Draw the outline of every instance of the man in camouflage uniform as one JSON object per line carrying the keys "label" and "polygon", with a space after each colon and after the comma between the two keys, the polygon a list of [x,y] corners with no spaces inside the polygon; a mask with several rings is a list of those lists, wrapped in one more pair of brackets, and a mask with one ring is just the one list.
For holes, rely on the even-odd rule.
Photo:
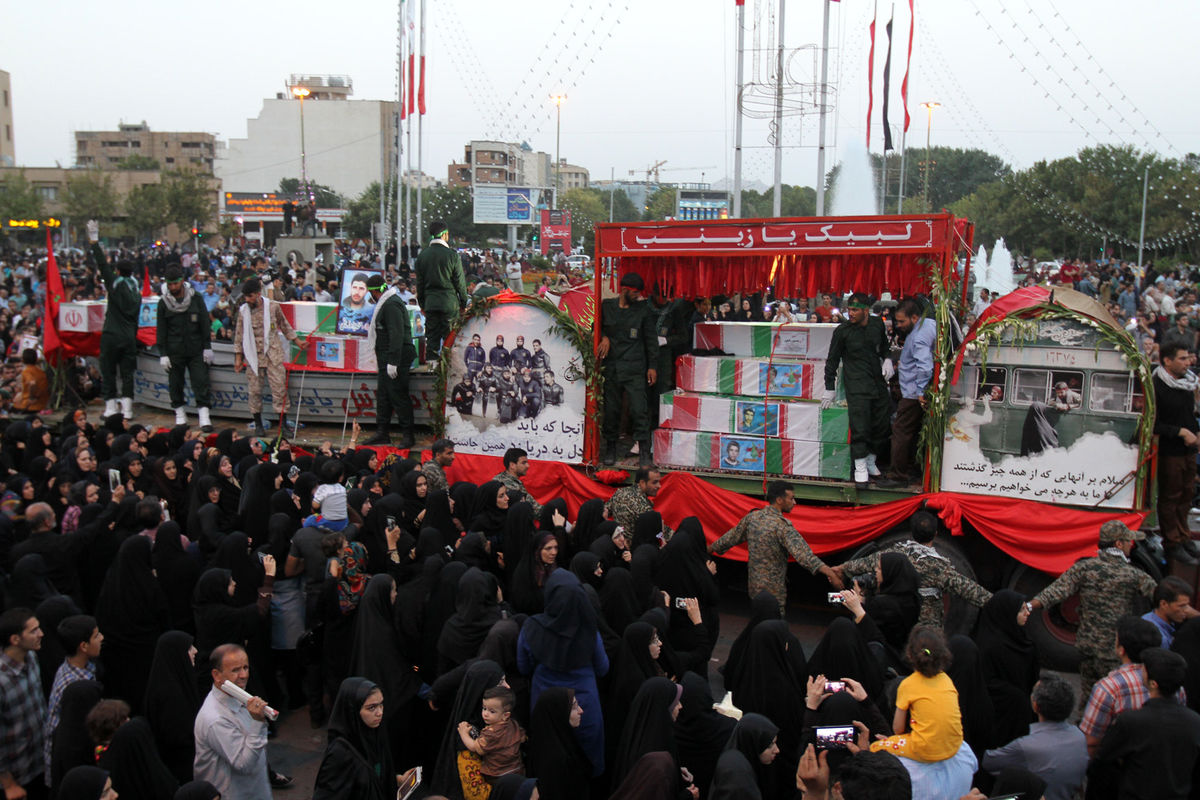
{"label": "man in camouflage uniform", "polygon": [[246,370],[249,408],[253,416],[252,432],[262,434],[266,429],[261,415],[263,402],[262,387],[264,380],[269,383],[274,408],[280,419],[281,433],[292,434],[291,426],[286,417],[288,402],[285,365],[289,359],[283,343],[285,338],[294,343],[300,342],[298,336],[284,315],[279,304],[272,302],[262,295],[262,286],[259,278],[249,278],[242,285],[243,302],[238,313],[233,340],[235,373]]}
{"label": "man in camouflage uniform", "polygon": [[510,448],[504,453],[503,460],[504,470],[492,478],[492,480],[501,483],[508,491],[510,505],[523,500],[531,504],[535,518],[540,516],[542,506],[532,496],[524,486],[521,479],[528,472],[529,464],[527,451],[520,448]]}
{"label": "man in camouflage uniform", "polygon": [[749,513],[733,528],[708,547],[710,553],[721,555],[732,547],[745,542],[749,549],[748,568],[748,594],[751,598],[764,591],[770,592],[778,601],[781,613],[786,611],[786,575],[788,554],[812,574],[822,573],[835,589],[843,589],[843,583],[837,573],[814,554],[806,542],[784,515],[795,507],[794,490],[784,481],[774,481],[768,485],[767,494],[768,505]]}
{"label": "man in camouflage uniform", "polygon": [[[608,503],[609,516],[628,532],[628,538],[632,540],[636,520],[641,514],[655,511],[649,499],[657,494],[661,483],[661,474],[656,468],[644,467],[636,471],[634,477],[634,485],[620,488],[613,494]],[[673,530],[664,524],[663,529],[663,540],[668,541],[673,534]]]}
{"label": "man in camouflage uniform", "polygon": [[931,625],[941,629],[944,624],[943,594],[956,595],[977,607],[982,607],[993,595],[976,582],[958,572],[948,559],[932,547],[937,530],[937,517],[926,511],[920,511],[913,515],[910,524],[912,540],[897,541],[868,556],[848,561],[832,569],[845,581],[856,575],[874,572],[881,555],[886,552],[897,552],[909,559],[918,575],[921,603],[919,624]]}
{"label": "man in camouflage uniform", "polygon": [[434,441],[430,447],[431,459],[422,465],[422,471],[427,481],[427,494],[438,490],[449,493],[449,486],[444,469],[452,465],[455,457],[454,443],[450,440],[445,438]]}
{"label": "man in camouflage uniform", "polygon": [[1101,551],[1097,556],[1079,560],[1022,608],[1018,615],[1018,623],[1023,625],[1032,611],[1059,603],[1076,593],[1080,596],[1079,625],[1076,637],[1076,645],[1082,657],[1080,668],[1081,698],[1088,698],[1094,684],[1120,665],[1114,648],[1117,624],[1121,617],[1132,612],[1134,600],[1140,595],[1150,598],[1157,587],[1153,578],[1130,564],[1129,557],[1135,542],[1146,538],[1142,531],[1133,531],[1119,521],[1111,520],[1101,525],[1099,539]]}

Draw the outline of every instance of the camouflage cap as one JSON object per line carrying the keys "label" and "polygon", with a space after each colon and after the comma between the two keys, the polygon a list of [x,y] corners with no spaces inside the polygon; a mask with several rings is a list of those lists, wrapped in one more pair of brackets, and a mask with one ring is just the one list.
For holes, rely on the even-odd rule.
{"label": "camouflage cap", "polygon": [[1145,534],[1141,531],[1132,530],[1119,520],[1111,520],[1104,523],[1100,528],[1099,540],[1101,545],[1110,545],[1123,540],[1134,541],[1140,541],[1145,539]]}

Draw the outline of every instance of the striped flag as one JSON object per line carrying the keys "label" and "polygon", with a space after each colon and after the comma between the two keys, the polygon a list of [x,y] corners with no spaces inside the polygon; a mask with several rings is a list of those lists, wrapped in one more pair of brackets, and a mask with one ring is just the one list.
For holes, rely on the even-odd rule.
{"label": "striped flag", "polygon": [[877,3],[876,10],[873,14],[872,20],[869,26],[869,36],[870,40],[868,61],[868,106],[866,130],[866,143],[868,150],[870,149],[871,135],[871,124],[873,112],[873,72],[875,41],[875,32],[877,12]]}
{"label": "striped flag", "polygon": [[883,74],[883,98],[882,103],[883,117],[884,152],[894,149],[890,128],[889,113],[890,78],[890,67],[892,47],[892,35],[894,16],[894,7],[893,13],[885,27],[888,42],[887,47],[887,52]]}
{"label": "striped flag", "polygon": [[907,105],[909,72],[910,72],[913,41],[913,36],[915,24],[914,7],[914,0],[908,0],[910,9],[910,27],[907,51],[905,71],[901,87],[901,93],[902,103],[904,110],[904,131],[907,132],[910,124],[910,117]]}

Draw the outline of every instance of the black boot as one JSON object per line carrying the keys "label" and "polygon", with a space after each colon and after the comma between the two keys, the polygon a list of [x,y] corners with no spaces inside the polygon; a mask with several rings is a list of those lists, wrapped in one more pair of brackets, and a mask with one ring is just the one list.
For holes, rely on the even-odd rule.
{"label": "black boot", "polygon": [[253,416],[253,432],[257,434],[261,434],[265,432],[266,428],[264,426],[261,413],[255,413]]}
{"label": "black boot", "polygon": [[602,463],[607,466],[615,465],[617,458],[617,441],[606,441],[602,459]]}
{"label": "black boot", "polygon": [[1169,542],[1164,544],[1164,550],[1167,561],[1184,566],[1193,566],[1200,565],[1200,561],[1189,553],[1180,543],[1174,542]]}
{"label": "black boot", "polygon": [[400,449],[411,449],[416,442],[411,427],[402,433],[400,440],[395,446]]}
{"label": "black boot", "polygon": [[359,444],[368,446],[375,445],[391,445],[389,427],[387,423],[378,423],[376,433],[371,439]]}
{"label": "black boot", "polygon": [[638,442],[639,462],[639,468],[648,468],[654,466],[650,443],[649,440],[643,440]]}

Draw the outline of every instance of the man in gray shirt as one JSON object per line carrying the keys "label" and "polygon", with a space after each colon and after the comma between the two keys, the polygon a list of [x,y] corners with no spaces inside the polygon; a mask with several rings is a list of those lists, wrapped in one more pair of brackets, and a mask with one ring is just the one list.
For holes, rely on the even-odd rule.
{"label": "man in gray shirt", "polygon": [[194,778],[210,782],[221,796],[241,800],[272,800],[268,775],[267,754],[267,727],[264,710],[267,704],[261,698],[253,697],[245,705],[225,693],[219,686],[227,680],[245,690],[249,676],[249,665],[247,652],[239,645],[225,644],[214,649],[211,656],[213,686],[198,713],[194,725],[195,747]]}
{"label": "man in gray shirt", "polygon": [[1048,783],[1044,795],[1047,800],[1071,800],[1081,786],[1088,767],[1088,758],[1086,738],[1080,729],[1066,721],[1075,704],[1075,691],[1066,680],[1056,674],[1046,674],[1035,685],[1031,696],[1032,706],[1039,720],[1030,726],[1030,734],[1019,738],[1000,748],[986,751],[981,767],[994,775],[1007,768],[1023,769],[1034,773]]}

